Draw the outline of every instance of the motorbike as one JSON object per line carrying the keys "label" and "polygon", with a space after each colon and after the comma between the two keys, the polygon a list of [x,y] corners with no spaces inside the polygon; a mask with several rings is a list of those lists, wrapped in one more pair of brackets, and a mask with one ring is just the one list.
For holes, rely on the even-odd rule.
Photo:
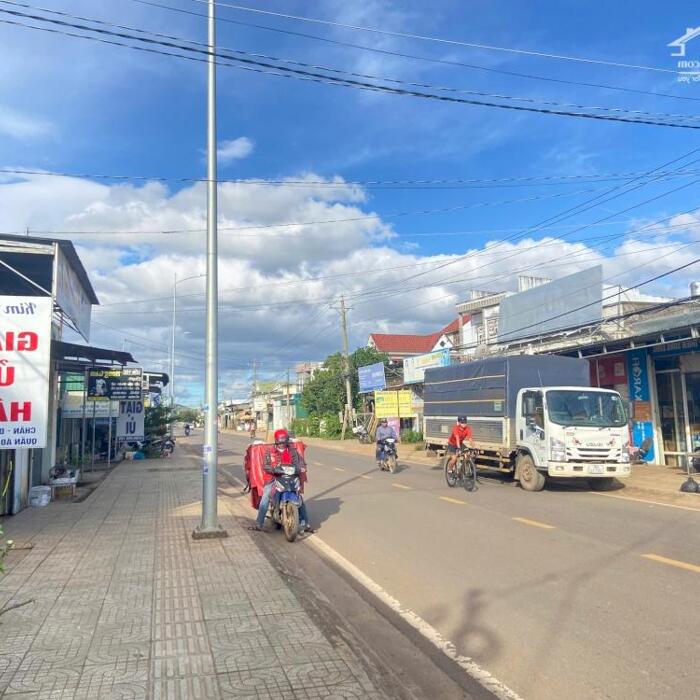
{"label": "motorbike", "polygon": [[292,465],[282,465],[274,470],[274,490],[271,502],[271,518],[277,529],[284,529],[286,539],[290,542],[294,542],[299,532],[300,523],[299,510],[302,502],[300,472]]}
{"label": "motorbike", "polygon": [[364,425],[360,424],[352,428],[352,432],[358,439],[360,443],[365,444],[371,444],[371,438],[367,430]]}
{"label": "motorbike", "polygon": [[397,455],[396,440],[393,438],[386,438],[380,442],[383,447],[383,458],[380,463],[382,471],[388,471],[393,474],[396,470],[397,466]]}

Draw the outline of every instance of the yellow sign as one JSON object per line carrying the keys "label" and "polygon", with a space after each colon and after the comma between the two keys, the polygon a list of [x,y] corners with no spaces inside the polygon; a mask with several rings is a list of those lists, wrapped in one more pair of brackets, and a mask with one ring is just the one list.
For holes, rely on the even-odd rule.
{"label": "yellow sign", "polygon": [[412,392],[409,390],[384,390],[384,391],[374,391],[375,405],[375,413],[378,418],[392,418],[409,417],[414,415],[412,403]]}

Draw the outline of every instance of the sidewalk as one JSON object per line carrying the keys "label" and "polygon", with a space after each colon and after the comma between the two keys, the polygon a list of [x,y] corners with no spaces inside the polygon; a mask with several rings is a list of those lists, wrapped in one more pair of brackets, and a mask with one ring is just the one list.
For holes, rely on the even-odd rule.
{"label": "sidewalk", "polygon": [[[700,494],[683,493],[678,490],[687,477],[685,470],[664,465],[646,464],[633,465],[631,477],[619,480],[620,487],[612,491],[612,495],[658,502],[700,510]],[[317,438],[304,438],[305,442],[311,445],[364,455],[374,460],[375,445],[360,444],[357,440],[340,441]],[[427,456],[424,450],[416,451],[413,444],[404,444],[399,446],[399,460],[433,467],[440,461],[436,458]],[[700,474],[694,474],[695,479],[700,483]]]}
{"label": "sidewalk", "polygon": [[308,699],[315,698],[384,698],[372,684],[356,654],[340,639],[329,641],[234,514],[234,501],[220,488],[219,520],[230,536],[226,539],[194,542],[189,535],[199,522],[201,485],[200,461],[179,451],[173,458],[121,463],[83,503],[55,502],[44,508],[30,508],[3,522],[7,538],[14,539],[18,549],[7,556],[7,574],[0,574],[0,606],[32,599],[34,603],[0,616],[0,697],[7,700],[186,699],[245,698]]}

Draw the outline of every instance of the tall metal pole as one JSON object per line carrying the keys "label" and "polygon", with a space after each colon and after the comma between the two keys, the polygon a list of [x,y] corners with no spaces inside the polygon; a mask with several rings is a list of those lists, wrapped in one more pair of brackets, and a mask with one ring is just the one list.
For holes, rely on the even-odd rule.
{"label": "tall metal pole", "polygon": [[346,402],[342,428],[341,440],[345,440],[345,435],[351,415],[352,403],[352,398],[350,378],[350,365],[348,341],[347,326],[347,313],[343,295],[341,295],[341,313],[345,368]]}
{"label": "tall metal pole", "polygon": [[109,471],[111,464],[111,452],[112,430],[112,401],[110,397],[109,402],[108,425],[108,437],[107,444],[108,448],[107,453],[107,468]]}
{"label": "tall metal pole", "polygon": [[175,406],[175,342],[176,320],[176,297],[177,273],[174,273],[172,309],[171,349],[170,366],[170,390],[171,406]]}
{"label": "tall metal pole", "polygon": [[289,430],[291,427],[291,417],[290,394],[290,371],[288,367],[287,372],[286,397],[287,408],[286,409],[286,428]]}
{"label": "tall metal pole", "polygon": [[217,139],[216,116],[216,61],[215,57],[216,33],[215,0],[208,0],[208,43],[209,47],[208,64],[207,140],[208,156],[207,181],[207,242],[206,265],[206,313],[205,422],[203,454],[203,473],[202,518],[200,526],[192,533],[194,538],[226,537],[227,533],[218,525],[217,504],[218,417],[217,413],[218,401],[218,288],[217,203]]}

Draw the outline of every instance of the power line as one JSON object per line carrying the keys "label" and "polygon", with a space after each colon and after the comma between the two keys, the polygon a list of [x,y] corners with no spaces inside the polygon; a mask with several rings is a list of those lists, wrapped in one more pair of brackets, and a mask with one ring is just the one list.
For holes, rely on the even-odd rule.
{"label": "power line", "polygon": [[[215,3],[217,6],[240,11],[260,14],[316,24],[349,29],[405,39],[411,39],[479,49],[567,61],[621,68],[643,70],[657,72],[677,74],[675,70],[665,68],[632,64],[543,52],[469,42],[425,35],[415,34],[344,23],[271,11],[260,8],[253,8],[220,1]],[[191,0],[200,3],[208,0]]]}
{"label": "power line", "polygon": [[[217,21],[306,39],[378,54],[437,64],[470,69],[508,76],[546,82],[637,94],[681,100],[700,101],[700,98],[693,97],[688,95],[678,95],[654,91],[649,91],[622,86],[570,80],[508,70],[475,64],[412,54],[339,40],[312,34],[236,20],[225,17],[219,17]],[[167,5],[149,0],[129,0],[134,3],[192,16],[206,18],[205,14]]]}
{"label": "power line", "polygon": [[[550,115],[674,128],[700,129],[700,125],[696,125],[669,120],[622,116],[618,114],[597,114],[559,109],[500,103],[432,93],[335,77],[305,70],[290,68],[260,61],[233,56],[222,56],[217,52],[217,58],[233,61],[235,65],[214,61],[215,64],[268,75],[384,93],[452,103]],[[208,55],[207,51],[201,50],[164,41],[126,34],[9,10],[0,9],[1,13],[100,34],[174,48],[180,50]],[[173,53],[97,37],[44,27],[38,27],[17,21],[2,19],[1,23],[124,47],[142,51],[202,62],[207,59]]]}

